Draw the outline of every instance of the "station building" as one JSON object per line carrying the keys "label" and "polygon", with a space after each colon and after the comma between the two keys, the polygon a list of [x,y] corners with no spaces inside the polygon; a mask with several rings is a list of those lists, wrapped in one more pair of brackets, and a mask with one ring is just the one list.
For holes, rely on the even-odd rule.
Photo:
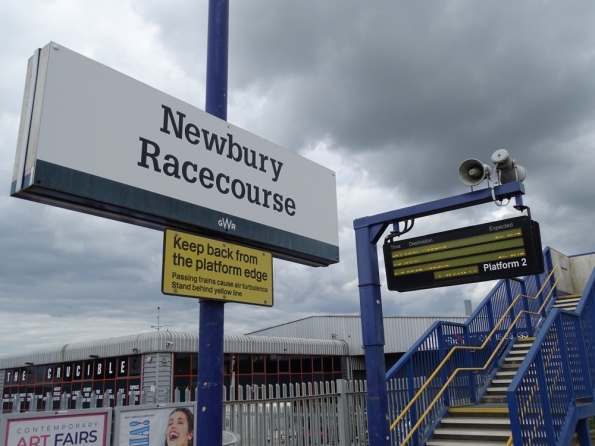
{"label": "station building", "polygon": [[[119,391],[124,392],[125,404],[129,404],[130,392],[136,394],[135,400],[138,405],[138,394],[143,390],[151,402],[155,394],[158,402],[171,402],[177,389],[184,395],[186,388],[191,389],[194,400],[198,367],[198,333],[161,330],[152,332],[87,342],[76,343],[0,358],[1,393],[3,400],[3,411],[8,411],[14,396],[20,395],[22,402],[37,394],[41,411],[43,398],[49,392],[54,398],[54,408],[59,409],[59,397],[64,393],[69,394],[73,409],[76,396],[82,392],[86,406],[93,391],[101,398],[107,392],[112,400]],[[331,381],[338,379],[365,379],[364,353],[359,316],[314,316],[243,335],[224,335],[224,372],[223,381],[225,386],[253,386]],[[439,317],[386,317],[385,321],[385,356],[388,369]],[[466,317],[452,317],[439,320],[463,323]]]}

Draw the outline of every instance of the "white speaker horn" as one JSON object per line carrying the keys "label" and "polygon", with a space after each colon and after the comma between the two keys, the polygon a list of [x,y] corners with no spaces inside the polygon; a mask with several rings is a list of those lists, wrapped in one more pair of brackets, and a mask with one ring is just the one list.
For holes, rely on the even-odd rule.
{"label": "white speaker horn", "polygon": [[493,153],[492,158],[492,162],[496,165],[496,170],[499,175],[500,183],[504,184],[516,181],[523,182],[526,177],[527,171],[525,167],[516,162],[505,149],[500,149]]}
{"label": "white speaker horn", "polygon": [[525,167],[515,162],[512,168],[508,170],[504,171],[500,171],[500,180],[501,184],[504,184],[517,181],[522,182],[525,180],[527,172]]}
{"label": "white speaker horn", "polygon": [[476,159],[467,159],[460,165],[458,174],[460,179],[465,185],[470,186],[475,186],[481,183],[485,178],[489,178],[491,174],[491,171],[489,166]]}

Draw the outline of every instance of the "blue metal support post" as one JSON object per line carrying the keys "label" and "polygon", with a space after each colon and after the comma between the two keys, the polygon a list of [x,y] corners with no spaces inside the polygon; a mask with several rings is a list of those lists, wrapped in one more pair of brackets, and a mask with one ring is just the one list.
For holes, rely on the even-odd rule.
{"label": "blue metal support post", "polygon": [[521,196],[525,193],[523,185],[517,182],[496,186],[493,191],[488,188],[426,203],[354,220],[362,330],[363,343],[365,351],[365,362],[368,394],[367,400],[368,437],[370,446],[388,446],[390,442],[390,425],[392,421],[388,417],[388,400],[386,390],[386,375],[384,355],[384,332],[378,258],[377,243],[390,223],[397,226],[399,222],[491,202],[495,199],[500,200]]}
{"label": "blue metal support post", "polygon": [[383,318],[380,291],[380,284],[378,260],[376,242],[371,240],[369,228],[356,229],[356,247],[358,254],[358,272],[361,316],[363,343],[365,351],[365,360],[367,384],[367,403],[368,437],[370,445],[389,445],[390,439],[389,433],[388,404],[386,389],[386,375],[384,355],[384,337]]}
{"label": "blue metal support post", "polygon": [[[197,398],[195,438],[197,446],[210,446],[221,445],[223,428],[222,420],[223,412],[223,344],[224,322],[224,302],[200,300],[198,370]],[[223,120],[227,119],[228,48],[229,8],[229,0],[209,0],[206,93],[206,102],[205,111]]]}
{"label": "blue metal support post", "polygon": [[589,419],[587,417],[582,419],[578,420],[577,424],[576,431],[579,441],[580,446],[592,446],[590,431],[588,423]]}

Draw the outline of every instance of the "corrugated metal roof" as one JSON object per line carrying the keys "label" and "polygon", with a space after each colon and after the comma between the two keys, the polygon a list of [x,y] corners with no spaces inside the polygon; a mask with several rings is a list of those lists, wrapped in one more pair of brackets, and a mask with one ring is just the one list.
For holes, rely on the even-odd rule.
{"label": "corrugated metal roof", "polygon": [[[89,342],[73,343],[58,347],[45,349],[17,355],[8,356],[0,358],[0,369],[4,369],[23,366],[28,362],[35,364],[49,364],[88,359],[91,354],[100,357],[114,357],[127,355],[163,352],[196,352],[198,348],[198,334],[194,332],[155,331],[148,333],[105,339]],[[326,355],[346,356],[348,352],[347,344],[338,340],[310,340],[293,338],[234,335],[224,335],[224,352],[238,353]]]}
{"label": "corrugated metal roof", "polygon": [[[349,344],[349,355],[363,355],[361,319],[359,316],[314,316],[253,332],[247,335],[270,336],[279,336],[288,338],[342,340]],[[427,330],[433,323],[439,320],[457,323],[463,323],[468,319],[465,317],[384,317],[385,339],[385,353],[397,353],[406,352]]]}

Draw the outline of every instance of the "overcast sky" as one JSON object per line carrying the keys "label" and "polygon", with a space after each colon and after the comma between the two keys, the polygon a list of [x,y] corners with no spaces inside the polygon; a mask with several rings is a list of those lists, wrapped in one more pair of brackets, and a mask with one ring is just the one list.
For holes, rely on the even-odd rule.
{"label": "overcast sky", "polygon": [[[341,263],[316,269],[279,260],[274,261],[274,308],[226,304],[226,334],[241,334],[312,315],[359,314],[353,219],[469,191],[457,178],[458,165],[467,157],[489,161],[494,150],[505,149],[528,169],[525,202],[541,226],[543,243],[569,255],[595,250],[595,3],[583,0],[466,1],[235,0],[230,7],[229,84],[228,121],[336,171]],[[69,343],[151,331],[161,307],[161,323],[171,330],[198,330],[197,300],[161,294],[162,233],[9,197],[27,63],[34,50],[53,41],[204,110],[205,95],[207,0],[104,0],[100,2],[69,0],[7,0],[0,3],[0,29],[5,41],[0,52],[0,199],[0,355]],[[381,291],[385,316],[464,316],[464,299],[472,299],[474,307],[484,298],[493,282],[408,293]],[[488,205],[418,220],[410,237],[518,215],[514,208]]]}

